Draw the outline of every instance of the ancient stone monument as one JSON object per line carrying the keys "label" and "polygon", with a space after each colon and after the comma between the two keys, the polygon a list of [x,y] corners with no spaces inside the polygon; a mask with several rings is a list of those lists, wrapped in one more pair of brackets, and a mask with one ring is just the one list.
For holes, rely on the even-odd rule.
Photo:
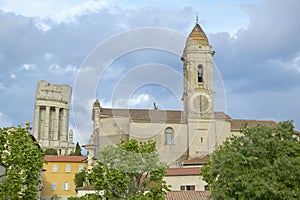
{"label": "ancient stone monument", "polygon": [[38,82],[38,86],[36,92],[35,104],[34,117],[33,132],[34,136],[38,141],[41,146],[45,149],[48,148],[52,148],[57,149],[59,155],[66,155],[74,150],[75,145],[73,143],[73,132],[68,130],[69,118],[70,100],[71,98],[72,88],[65,84],[61,85],[57,85],[51,84],[43,80]]}

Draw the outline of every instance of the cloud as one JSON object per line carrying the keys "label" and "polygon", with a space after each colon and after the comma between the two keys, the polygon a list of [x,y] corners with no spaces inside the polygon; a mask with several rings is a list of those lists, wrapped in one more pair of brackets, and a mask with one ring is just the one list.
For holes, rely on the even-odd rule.
{"label": "cloud", "polygon": [[133,95],[128,98],[130,99],[115,99],[113,103],[113,107],[116,108],[144,108],[149,106],[149,102],[152,98],[153,99],[149,94],[140,94],[136,95]]}
{"label": "cloud", "polygon": [[62,12],[59,12],[49,16],[49,17],[57,23],[66,22],[64,23],[69,23],[75,20],[76,18],[76,17],[92,13],[94,13],[105,7],[107,5],[107,1],[105,0],[97,1],[91,0],[89,1],[85,1],[83,4],[74,6],[61,11]]}
{"label": "cloud", "polygon": [[[93,70],[93,68],[78,69],[85,58],[94,47],[109,37],[132,28],[139,28],[147,26],[156,26],[172,28],[176,28],[182,30],[188,29],[189,23],[187,23],[189,18],[191,8],[184,8],[179,10],[179,14],[171,9],[172,13],[166,13],[161,7],[156,15],[153,7],[145,6],[141,9],[126,8],[119,4],[102,4],[108,1],[86,1],[88,2],[80,1],[69,3],[58,1],[27,1],[2,1],[0,5],[0,23],[2,27],[0,31],[0,41],[1,45],[0,56],[0,81],[1,99],[0,106],[8,118],[12,119],[12,123],[16,125],[25,121],[33,121],[34,95],[38,80],[46,80],[51,83],[56,84],[67,84],[75,88],[74,83],[76,79],[76,73],[83,73],[88,70]],[[78,127],[77,134],[84,134],[91,133],[91,104],[84,102],[86,106],[77,113],[85,127]],[[131,61],[125,60],[117,64],[121,67],[108,72],[104,78],[117,79],[119,75],[122,75],[124,67],[130,66]],[[100,99],[108,99],[110,103],[110,96],[105,95],[105,90],[109,90],[112,82],[108,81],[106,84],[106,89],[99,92]],[[15,75],[16,79],[12,82],[11,74]],[[131,104],[138,103],[132,99]],[[182,18],[178,19],[177,15],[182,15]],[[124,24],[119,27],[115,24]],[[165,19],[162,16],[168,15]],[[154,102],[149,102],[150,106]],[[85,96],[85,93],[79,95]],[[74,122],[70,121],[73,126]],[[129,62],[129,66],[125,64]]]}
{"label": "cloud", "polygon": [[142,104],[143,105],[145,105],[145,103],[148,103],[150,99],[150,95],[148,94],[140,94],[138,95],[133,95],[128,101],[129,106],[135,107]]}
{"label": "cloud", "polygon": [[24,64],[21,66],[21,70],[34,70],[36,67],[36,65],[34,64]]}
{"label": "cloud", "polygon": [[52,53],[45,53],[44,56],[45,59],[48,60],[52,58],[53,58],[54,54]]}
{"label": "cloud", "polygon": [[11,79],[14,80],[16,79],[16,75],[11,73],[10,76]]}
{"label": "cloud", "polygon": [[4,85],[4,84],[0,82],[0,92],[2,90],[3,91],[7,89]]}
{"label": "cloud", "polygon": [[276,59],[270,60],[270,63],[274,65],[277,64],[279,64],[281,67],[286,69],[287,70],[291,70],[293,73],[295,70],[298,71],[300,74],[300,52],[298,52],[296,56],[285,60],[280,59]]}
{"label": "cloud", "polygon": [[49,71],[62,74],[71,74],[75,75],[78,70],[77,66],[76,66],[72,64],[66,64],[66,66],[62,66],[58,64],[54,63],[50,65],[48,69],[49,69]]}
{"label": "cloud", "polygon": [[112,106],[112,102],[110,100],[103,98],[101,99],[99,99],[100,105],[101,107],[106,108],[111,108]]}
{"label": "cloud", "polygon": [[51,30],[52,26],[46,23],[45,21],[40,20],[35,23],[37,24],[35,24],[38,29],[44,32]]}
{"label": "cloud", "polygon": [[299,98],[297,96],[300,90],[299,86],[286,91],[282,91],[279,95],[277,91],[254,91],[250,93],[235,93],[230,95],[228,100],[229,102],[229,110],[235,115],[231,116],[235,118],[246,119],[260,119],[280,121],[287,120],[294,120],[296,127],[299,127],[300,123],[298,115],[299,108],[297,102]]}
{"label": "cloud", "polygon": [[[70,23],[76,20],[76,18],[85,15],[98,12],[100,9],[105,8],[109,3],[105,0],[97,1],[93,0],[83,1],[65,1],[65,2],[54,0],[45,0],[41,1],[29,0],[20,1],[8,0],[3,0],[1,3],[1,10],[4,12],[11,12],[28,17],[36,17],[42,19],[48,20],[50,19],[58,24],[63,23]],[[36,24],[38,28],[44,31],[51,29],[49,25],[41,21]]]}
{"label": "cloud", "polygon": [[109,67],[103,74],[103,78],[104,80],[108,80],[117,79],[121,77],[121,76],[124,72],[124,68],[121,66],[116,66],[112,67]]}
{"label": "cloud", "polygon": [[[91,127],[93,126],[91,118],[92,112],[93,104],[95,100],[94,98],[88,98],[81,102],[77,102],[76,105],[77,105],[76,109],[73,109],[70,115],[70,128],[72,128],[74,132],[74,141],[79,141],[81,145],[82,144],[87,144],[89,139],[90,139],[90,136],[92,133]],[[72,105],[74,105],[73,98],[72,99]]]}
{"label": "cloud", "polygon": [[61,66],[55,63],[53,65],[52,63],[49,67],[50,72],[51,71],[55,71],[60,69],[61,67]]}
{"label": "cloud", "polygon": [[230,33],[222,32],[214,34],[209,34],[210,42],[216,52],[214,57],[223,77],[227,91],[227,112],[237,118],[267,119],[268,118],[278,120],[294,119],[299,126],[300,119],[293,113],[292,108],[297,109],[297,104],[290,99],[299,99],[299,84],[300,80],[299,71],[300,39],[298,36],[300,32],[300,28],[296,19],[300,18],[300,14],[297,9],[300,5],[300,1],[278,1],[264,0],[258,5],[248,10],[250,22],[248,26],[239,30],[233,37]]}
{"label": "cloud", "polygon": [[[241,90],[254,88],[264,90],[270,86],[267,82],[281,80],[281,85],[273,85],[273,89],[290,88],[292,83],[294,86],[299,79],[295,75],[296,69],[290,71],[286,69],[293,69],[286,65],[284,66],[281,64],[289,60],[296,61],[300,51],[300,38],[295,36],[300,33],[300,28],[295,21],[290,19],[300,18],[300,14],[296,8],[300,6],[300,2],[296,1],[290,1],[287,3],[280,1],[276,1],[264,0],[261,4],[250,12],[250,25],[245,29],[240,29],[233,39],[228,33],[220,33],[211,35],[212,42],[217,53],[215,57],[217,64],[223,68],[222,71],[225,79],[240,80],[250,82],[247,88],[242,85]],[[291,78],[296,81],[292,82],[290,80]],[[266,73],[262,73],[262,69]],[[280,16],[278,13],[282,13]]]}
{"label": "cloud", "polygon": [[[159,98],[154,98],[152,95],[144,93],[140,93],[142,94],[134,94],[127,99],[120,99],[122,98],[115,99],[113,103],[109,100],[105,99],[100,99],[100,103],[101,107],[108,108],[112,108],[110,107],[117,108],[124,108],[129,109],[133,108],[146,109],[152,109],[153,107],[153,103],[157,103],[156,104],[159,108],[160,109],[170,109],[170,107],[165,107],[171,104],[170,102],[174,101],[174,97],[167,95],[165,97]],[[179,107],[175,107],[175,109],[178,108]]]}
{"label": "cloud", "polygon": [[66,65],[65,70],[67,73],[70,72],[74,73],[77,72],[78,69],[77,66],[71,64],[67,64],[69,65]]}

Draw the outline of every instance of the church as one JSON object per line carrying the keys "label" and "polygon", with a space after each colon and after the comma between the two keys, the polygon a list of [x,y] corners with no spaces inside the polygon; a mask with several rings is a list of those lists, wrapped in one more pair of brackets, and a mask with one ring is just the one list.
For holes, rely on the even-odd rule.
{"label": "church", "polygon": [[[213,57],[215,53],[197,19],[195,25],[187,38],[181,58],[183,69],[183,79],[182,110],[159,110],[155,104],[153,109],[122,109],[102,107],[98,99],[93,103],[92,112],[93,132],[89,141],[84,147],[88,150],[87,163],[87,168],[91,169],[99,157],[99,151],[109,145],[116,145],[122,140],[135,139],[141,141],[154,140],[161,160],[168,164],[168,168],[164,178],[168,185],[172,185],[172,192],[179,193],[189,190],[196,190],[198,195],[209,194],[209,188],[206,182],[199,175],[202,167],[209,157],[211,153],[229,137],[233,135],[239,135],[241,127],[246,123],[251,127],[257,125],[275,126],[276,122],[268,120],[253,120],[233,119],[223,111],[216,111],[214,107],[215,92],[213,86]],[[33,134],[43,149],[52,148],[56,149],[60,159],[74,151],[73,132],[68,125],[72,88],[65,84],[59,85],[51,84],[41,79],[38,84],[35,99]],[[63,180],[53,180],[54,185]],[[82,193],[88,192],[83,189]]]}
{"label": "church", "polygon": [[123,140],[136,139],[142,141],[150,139],[156,141],[157,149],[160,156],[161,160],[167,162],[172,167],[179,167],[187,160],[191,160],[208,155],[213,151],[228,137],[232,135],[238,135],[242,125],[246,123],[250,126],[259,124],[263,124],[271,126],[277,123],[273,121],[263,120],[249,120],[233,119],[224,112],[219,112],[214,110],[214,94],[212,74],[213,68],[213,57],[215,53],[212,48],[205,33],[202,29],[197,19],[194,27],[186,40],[186,44],[181,59],[183,66],[183,97],[182,95],[183,110],[158,110],[154,105],[154,109],[123,109],[107,108],[101,107],[99,100],[95,101],[92,109],[93,133],[88,144],[84,146],[88,151],[89,163],[98,158],[98,152],[107,146],[116,144]]}

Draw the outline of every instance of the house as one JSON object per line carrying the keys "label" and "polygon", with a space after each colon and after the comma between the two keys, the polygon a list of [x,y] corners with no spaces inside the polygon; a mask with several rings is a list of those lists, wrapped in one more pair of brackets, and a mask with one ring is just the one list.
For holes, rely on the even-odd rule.
{"label": "house", "polygon": [[207,184],[206,182],[202,180],[200,175],[201,169],[201,167],[190,167],[188,168],[170,168],[168,169],[166,175],[165,174],[164,179],[167,183],[167,184],[171,186],[171,190],[174,191],[186,191],[190,190],[195,191],[203,191],[207,189],[208,189]]}
{"label": "house", "polygon": [[167,182],[167,184],[171,186],[171,191],[208,191],[209,189],[208,184],[204,181],[200,175],[202,167],[210,157],[209,155],[205,155],[205,156],[183,161],[180,168],[171,168],[167,169],[167,172],[163,179]]}
{"label": "house", "polygon": [[45,171],[43,177],[43,189],[41,193],[41,200],[49,200],[51,197],[56,196],[60,197],[63,200],[69,197],[73,196],[77,196],[76,190],[76,186],[74,181],[76,173],[80,172],[87,167],[87,156],[64,156],[46,155],[45,158],[46,162],[44,166]]}

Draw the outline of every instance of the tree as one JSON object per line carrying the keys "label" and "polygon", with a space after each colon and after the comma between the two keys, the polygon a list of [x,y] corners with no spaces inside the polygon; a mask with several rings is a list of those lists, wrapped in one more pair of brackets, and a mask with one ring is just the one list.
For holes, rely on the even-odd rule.
{"label": "tree", "polygon": [[8,200],[13,199],[37,199],[37,193],[40,188],[41,178],[40,174],[44,161],[44,157],[43,153],[38,144],[29,133],[30,128],[29,124],[25,124],[25,127],[18,126],[17,128],[0,128],[0,164],[3,170],[1,175],[0,190],[0,199],[4,199]]}
{"label": "tree", "polygon": [[241,130],[241,137],[231,137],[220,146],[217,150],[213,152],[209,161],[204,167],[202,171],[202,175],[205,181],[209,184],[211,191],[211,196],[214,200],[225,199],[256,199],[263,200],[300,199],[300,149],[299,134],[295,133],[293,125],[290,121],[278,123],[274,128],[259,125],[251,128],[244,126]]}
{"label": "tree", "polygon": [[98,191],[105,190],[103,198],[114,199],[164,199],[165,193],[168,189],[168,187],[163,179],[164,174],[166,173],[167,165],[159,161],[158,155],[156,151],[156,143],[150,140],[146,142],[139,142],[136,140],[131,140],[127,141],[122,141],[118,146],[109,146],[100,151],[99,156],[99,161],[88,176],[89,181],[95,188]]}
{"label": "tree", "polygon": [[81,150],[82,150],[78,142],[77,141],[75,149],[74,156],[82,156]]}
{"label": "tree", "polygon": [[47,148],[45,151],[45,155],[58,155],[57,150],[53,148]]}
{"label": "tree", "polygon": [[86,180],[86,174],[87,176],[86,170],[84,170],[75,174],[75,178],[74,180],[76,187],[82,187],[84,184]]}
{"label": "tree", "polygon": [[82,150],[78,142],[76,143],[75,152],[72,152],[68,155],[73,156],[82,156],[81,150],[82,152]]}

